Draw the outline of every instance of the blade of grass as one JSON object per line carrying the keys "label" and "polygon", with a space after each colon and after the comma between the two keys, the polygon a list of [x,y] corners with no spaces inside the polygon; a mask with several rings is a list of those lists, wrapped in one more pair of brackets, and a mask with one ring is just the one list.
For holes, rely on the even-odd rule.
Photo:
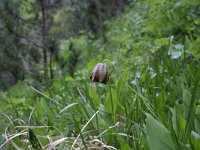
{"label": "blade of grass", "polygon": [[54,147],[61,143],[65,141],[67,138],[62,138],[60,139],[59,139],[49,144],[51,145],[46,149],[48,150],[52,150],[50,149],[56,148]]}
{"label": "blade of grass", "polygon": [[27,135],[27,132],[21,132],[23,133],[18,133],[14,135],[5,141],[0,147],[1,150],[5,145],[6,144],[12,140],[13,139],[19,136],[23,135]]}
{"label": "blade of grass", "polygon": [[42,95],[51,101],[60,106],[63,106],[55,100],[46,95],[32,86],[28,84],[29,87],[36,92]]}
{"label": "blade of grass", "polygon": [[185,142],[186,142],[186,140],[189,134],[190,134],[190,130],[191,130],[190,128],[192,125],[194,121],[194,117],[191,116],[195,116],[195,112],[194,107],[195,98],[198,86],[198,85],[200,78],[200,69],[198,69],[198,70],[195,77],[194,88],[193,86],[192,92],[191,103],[190,101],[189,111],[187,116],[186,125],[184,132],[183,138],[182,141]]}
{"label": "blade of grass", "polygon": [[83,127],[80,132],[79,134],[74,141],[72,145],[72,148],[70,149],[76,149],[74,148],[76,141],[77,143],[78,138],[82,135],[81,134],[87,126],[92,120],[99,112],[99,109],[88,121]]}
{"label": "blade of grass", "polygon": [[154,110],[153,111],[153,106],[150,104],[148,99],[141,94],[137,92],[134,88],[129,85],[129,84],[124,78],[115,64],[113,64],[110,60],[106,59],[104,60],[103,61],[103,62],[107,61],[107,62],[111,63],[119,74],[122,79],[126,84],[139,98],[143,100],[143,102],[145,105],[154,116],[156,116]]}
{"label": "blade of grass", "polygon": [[71,107],[78,104],[79,103],[73,103],[71,104],[70,104],[65,107],[61,110],[60,109],[59,115],[63,112],[70,108]]}
{"label": "blade of grass", "polygon": [[[109,87],[110,97],[112,110],[112,113],[115,114],[114,109],[113,98],[112,97],[111,86],[109,82]],[[113,119],[114,119],[114,123],[115,121],[115,115]]]}

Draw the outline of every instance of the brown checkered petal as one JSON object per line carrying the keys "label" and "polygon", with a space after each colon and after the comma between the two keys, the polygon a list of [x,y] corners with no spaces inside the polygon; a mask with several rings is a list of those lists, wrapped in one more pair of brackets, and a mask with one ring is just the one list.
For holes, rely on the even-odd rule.
{"label": "brown checkered petal", "polygon": [[91,81],[101,83],[107,84],[107,83],[109,79],[109,71],[107,65],[102,63],[98,63],[92,70],[90,77]]}

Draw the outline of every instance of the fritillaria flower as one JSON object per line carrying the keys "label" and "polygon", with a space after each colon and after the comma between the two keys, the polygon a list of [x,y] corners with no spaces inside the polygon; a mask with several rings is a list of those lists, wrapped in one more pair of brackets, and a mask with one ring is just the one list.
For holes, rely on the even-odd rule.
{"label": "fritillaria flower", "polygon": [[107,84],[107,83],[109,79],[109,71],[107,65],[103,63],[98,63],[92,70],[90,77],[91,81],[101,83]]}

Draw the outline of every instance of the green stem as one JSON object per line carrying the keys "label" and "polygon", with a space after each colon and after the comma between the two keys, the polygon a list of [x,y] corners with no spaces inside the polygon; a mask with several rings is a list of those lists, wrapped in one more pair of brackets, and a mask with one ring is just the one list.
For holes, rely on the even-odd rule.
{"label": "green stem", "polygon": [[[111,101],[112,113],[115,114],[114,109],[114,105],[113,101],[111,88],[110,83],[108,83],[109,85],[110,97]],[[115,121],[115,115],[114,117],[114,123]]]}
{"label": "green stem", "polygon": [[137,92],[134,88],[129,85],[129,84],[124,78],[115,64],[113,64],[110,60],[106,59],[102,61],[105,62],[106,61],[112,64],[120,76],[121,78],[132,91],[139,97],[141,98],[139,99],[142,99],[145,105],[149,110],[151,113],[155,115],[155,111],[154,113],[152,106],[153,107],[149,102],[150,101],[141,94]]}

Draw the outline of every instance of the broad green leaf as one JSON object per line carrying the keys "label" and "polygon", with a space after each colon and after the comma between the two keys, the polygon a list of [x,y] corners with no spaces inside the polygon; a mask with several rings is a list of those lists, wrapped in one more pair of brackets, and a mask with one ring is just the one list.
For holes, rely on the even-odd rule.
{"label": "broad green leaf", "polygon": [[103,127],[107,127],[113,125],[112,115],[106,112],[105,107],[104,105],[100,105],[99,109],[100,111],[98,115],[99,118],[102,118],[101,120],[99,119],[99,121],[98,121],[101,126],[101,123]]}
{"label": "broad green leaf", "polygon": [[199,49],[200,43],[200,37],[199,37],[192,43],[192,46],[191,53],[195,56],[193,57],[200,58],[200,53]]}
{"label": "broad green leaf", "polygon": [[195,130],[200,133],[200,105],[199,105],[197,106],[196,107],[196,112],[195,125]]}
{"label": "broad green leaf", "polygon": [[41,123],[42,123],[43,114],[43,110],[41,104],[41,102],[38,102],[36,105],[34,113],[36,117],[38,122]]}
{"label": "broad green leaf", "polygon": [[66,82],[70,82],[74,80],[71,76],[67,76],[65,79]]}
{"label": "broad green leaf", "polygon": [[17,104],[25,102],[25,98],[12,98],[11,101],[13,104]]}
{"label": "broad green leaf", "polygon": [[192,131],[191,134],[192,139],[191,137],[191,139],[193,146],[195,150],[199,150],[200,148],[200,134],[196,132]]}
{"label": "broad green leaf", "polygon": [[92,87],[89,87],[89,95],[90,97],[93,101],[95,105],[95,106],[99,106],[101,103],[101,101],[98,94],[97,93]]}
{"label": "broad green leaf", "polygon": [[172,125],[174,130],[176,134],[177,136],[178,134],[178,127],[177,116],[177,112],[176,108],[172,109],[173,108],[170,109],[172,113]]}
{"label": "broad green leaf", "polygon": [[156,39],[154,42],[154,44],[158,46],[167,45],[169,44],[169,38],[159,38],[161,39]]}
{"label": "broad green leaf", "polygon": [[186,122],[185,118],[178,113],[178,109],[176,108],[172,108],[174,109],[170,109],[172,113],[172,122],[173,128],[175,132],[177,137],[182,137],[183,134],[185,129]]}
{"label": "broad green leaf", "polygon": [[146,117],[147,115],[146,122],[146,127],[147,141],[148,145],[151,150],[175,150],[175,145],[169,131],[159,122],[155,119],[149,114],[147,112]]}
{"label": "broad green leaf", "polygon": [[105,107],[106,111],[110,112],[111,113],[115,113],[116,111],[117,106],[119,103],[119,101],[117,97],[117,92],[112,88],[111,87],[111,91],[107,93],[105,104]]}
{"label": "broad green leaf", "polygon": [[[183,134],[185,129],[186,123],[186,121],[184,117],[180,115],[177,117],[178,123],[178,133],[180,137],[182,137]],[[182,136],[180,136],[180,135],[181,135]]]}
{"label": "broad green leaf", "polygon": [[131,149],[128,144],[124,143],[125,142],[120,142],[120,150],[131,150]]}
{"label": "broad green leaf", "polygon": [[183,100],[185,108],[186,115],[187,114],[188,114],[189,109],[191,100],[191,96],[190,92],[185,89],[183,91]]}
{"label": "broad green leaf", "polygon": [[47,115],[50,120],[48,121],[53,121],[54,116],[53,115],[50,108],[49,107],[49,106],[45,99],[41,99],[40,103],[42,108],[43,108],[43,111],[45,115]]}

